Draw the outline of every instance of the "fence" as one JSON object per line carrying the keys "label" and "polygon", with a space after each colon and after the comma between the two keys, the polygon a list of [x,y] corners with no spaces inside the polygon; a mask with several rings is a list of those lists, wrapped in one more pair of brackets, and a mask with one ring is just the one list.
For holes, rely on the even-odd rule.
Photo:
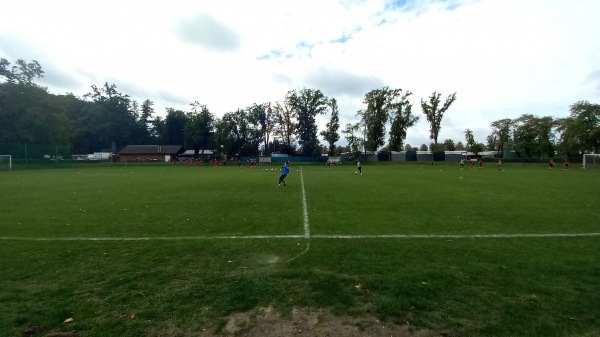
{"label": "fence", "polygon": [[44,168],[71,167],[71,154],[69,145],[56,145],[28,144],[0,144],[0,155],[12,155],[12,169]]}

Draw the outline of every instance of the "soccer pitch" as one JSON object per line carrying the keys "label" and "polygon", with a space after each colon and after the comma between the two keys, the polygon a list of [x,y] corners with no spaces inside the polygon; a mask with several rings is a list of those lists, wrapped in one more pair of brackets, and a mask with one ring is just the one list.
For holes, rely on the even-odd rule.
{"label": "soccer pitch", "polygon": [[489,162],[483,170],[467,168],[461,170],[454,164],[419,165],[379,163],[364,163],[362,176],[349,164],[326,169],[322,166],[292,164],[286,187],[276,187],[280,172],[277,165],[253,168],[115,164],[109,167],[77,167],[69,169],[0,172],[0,218],[0,335],[19,335],[36,327],[43,329],[32,337],[55,331],[79,330],[86,336],[192,336],[206,328],[216,335],[223,334],[223,321],[228,315],[272,306],[284,313],[296,307],[322,308],[337,315],[373,316],[392,324],[407,325],[439,335],[506,336],[590,336],[600,334],[596,321],[600,314],[600,197],[600,170],[550,170],[544,165],[505,165],[501,172]]}

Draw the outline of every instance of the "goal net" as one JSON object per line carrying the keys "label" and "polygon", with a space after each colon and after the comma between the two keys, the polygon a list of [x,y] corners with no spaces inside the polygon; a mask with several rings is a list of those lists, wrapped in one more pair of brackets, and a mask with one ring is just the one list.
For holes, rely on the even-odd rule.
{"label": "goal net", "polygon": [[12,170],[12,156],[10,155],[0,155],[0,171],[8,171]]}
{"label": "goal net", "polygon": [[259,156],[259,164],[271,164],[271,157],[269,156]]}
{"label": "goal net", "polygon": [[332,165],[336,165],[341,163],[341,158],[338,156],[332,156],[328,157],[327,163]]}
{"label": "goal net", "polygon": [[584,154],[583,157],[582,168],[600,168],[600,154]]}

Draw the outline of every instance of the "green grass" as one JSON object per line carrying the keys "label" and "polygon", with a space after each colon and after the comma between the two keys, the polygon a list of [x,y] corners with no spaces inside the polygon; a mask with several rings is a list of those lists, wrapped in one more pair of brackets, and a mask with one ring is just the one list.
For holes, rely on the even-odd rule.
{"label": "green grass", "polygon": [[[19,336],[30,327],[44,327],[35,337],[54,331],[79,330],[87,336],[186,336],[211,326],[216,334],[226,315],[271,305],[286,313],[294,306],[319,307],[341,315],[374,315],[383,320],[458,336],[594,336],[600,334],[597,320],[600,315],[600,236],[534,237],[477,237],[473,235],[512,234],[600,233],[600,172],[592,170],[548,170],[545,165],[506,164],[503,172],[488,164],[484,170],[459,169],[454,165],[366,164],[360,177],[349,164],[327,170],[320,166],[293,165],[285,187],[275,187],[280,172],[260,169],[118,165],[110,167],[74,167],[68,169],[0,172],[0,336]],[[303,181],[309,224],[304,222]],[[75,321],[67,326],[62,322],[71,316]],[[310,239],[304,238],[306,224],[310,230]],[[388,239],[385,235],[407,235]],[[117,241],[109,238],[141,239]],[[103,238],[96,241],[72,239]]]}

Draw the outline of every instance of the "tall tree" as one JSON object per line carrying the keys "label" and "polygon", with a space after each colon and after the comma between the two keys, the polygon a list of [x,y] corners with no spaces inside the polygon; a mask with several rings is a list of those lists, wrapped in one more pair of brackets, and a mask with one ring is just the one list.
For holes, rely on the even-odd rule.
{"label": "tall tree", "polygon": [[391,117],[392,123],[391,125],[389,143],[390,143],[389,150],[392,151],[402,151],[404,141],[406,138],[408,128],[413,126],[419,120],[419,116],[412,115],[412,105],[408,99],[412,94],[409,90],[403,93],[394,97],[391,106]]}
{"label": "tall tree", "polygon": [[561,146],[563,152],[580,153],[599,153],[600,149],[600,104],[594,104],[587,101],[580,101],[570,106],[570,117],[558,120],[558,129],[561,133]]}
{"label": "tall tree", "polygon": [[324,95],[320,90],[305,89],[298,92],[295,89],[287,93],[285,100],[286,104],[291,108],[297,119],[297,131],[299,143],[302,147],[302,151],[304,155],[312,156],[320,154],[320,145],[317,137],[318,131],[316,120],[316,116],[324,114],[329,106],[329,98]]}
{"label": "tall tree", "polygon": [[200,104],[200,103],[196,101],[191,104],[193,110],[187,114],[187,121],[184,128],[184,134],[185,146],[194,150],[194,156],[196,157],[201,150],[201,156],[203,156],[205,149],[215,149],[215,145],[214,124],[215,118],[205,105]]}
{"label": "tall tree", "polygon": [[473,131],[469,129],[467,129],[464,131],[467,149],[468,151],[472,151],[471,149],[474,147],[475,143],[476,143],[474,138]]}
{"label": "tall tree", "polygon": [[276,102],[273,107],[273,111],[275,123],[274,125],[273,132],[275,138],[273,143],[277,143],[279,150],[291,154],[295,148],[296,120],[293,107],[285,100],[283,106],[280,102]]}
{"label": "tall tree", "polygon": [[359,158],[361,151],[363,147],[363,139],[361,136],[361,127],[360,123],[348,123],[342,131],[354,157],[355,158]]}
{"label": "tall tree", "polygon": [[497,155],[502,158],[504,150],[504,144],[510,142],[510,131],[512,120],[510,119],[501,119],[491,123],[490,126],[493,129],[490,135],[491,139],[488,140],[488,143],[493,143],[493,149],[497,150]]}
{"label": "tall tree", "polygon": [[137,125],[139,132],[139,144],[145,144],[156,143],[156,139],[152,139],[152,116],[154,113],[153,107],[154,103],[147,98],[142,104],[140,110],[137,120]]}
{"label": "tall tree", "polygon": [[270,136],[273,130],[274,124],[274,116],[272,108],[270,103],[266,103],[258,104],[254,103],[252,107],[248,108],[250,121],[255,125],[258,125],[258,129],[260,132],[259,138],[262,142],[265,150],[265,155],[269,148]]}
{"label": "tall tree", "polygon": [[384,144],[385,138],[385,128],[390,116],[390,111],[396,108],[393,104],[394,99],[398,97],[401,93],[401,89],[391,89],[388,87],[373,90],[366,94],[364,98],[363,103],[367,105],[366,109],[359,112],[366,130],[366,135],[365,146],[367,151],[377,151],[378,148]]}
{"label": "tall tree", "polygon": [[115,151],[127,145],[135,142],[136,119],[132,110],[131,101],[128,95],[118,92],[116,85],[105,83],[103,87],[92,86],[92,92],[83,96],[86,98],[91,98],[94,103],[94,109],[90,120],[91,134],[95,140],[94,151],[105,149],[112,149]]}
{"label": "tall tree", "polygon": [[339,110],[336,99],[332,98],[330,101],[331,115],[330,121],[326,125],[326,129],[320,133],[328,144],[329,144],[328,148],[328,152],[331,156],[335,154],[335,144],[339,139],[340,137],[338,132],[339,128]]}
{"label": "tall tree", "polygon": [[435,145],[439,144],[438,143],[438,136],[441,129],[441,121],[444,114],[456,99],[456,93],[449,95],[443,105],[440,107],[441,100],[440,102],[441,93],[433,92],[429,98],[428,102],[421,99],[421,106],[426,118],[430,125],[430,139],[433,140]]}
{"label": "tall tree", "polygon": [[176,110],[171,108],[167,108],[167,114],[164,123],[164,140],[166,145],[184,145],[184,131],[187,121],[187,117],[185,112],[180,110]]}

